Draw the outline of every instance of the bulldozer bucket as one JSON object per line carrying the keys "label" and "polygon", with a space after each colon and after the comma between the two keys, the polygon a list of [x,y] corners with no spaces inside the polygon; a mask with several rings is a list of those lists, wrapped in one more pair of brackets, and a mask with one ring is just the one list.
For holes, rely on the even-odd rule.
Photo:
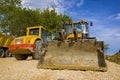
{"label": "bulldozer bucket", "polygon": [[52,69],[65,69],[78,70],[82,70],[87,71],[85,70],[100,71],[107,71],[107,69],[104,57],[103,46],[103,42],[101,41],[96,41],[96,39],[83,39],[85,40],[81,40],[76,42],[66,42],[52,41],[48,42],[47,52],[43,54],[40,54],[40,60],[39,60],[37,68]]}

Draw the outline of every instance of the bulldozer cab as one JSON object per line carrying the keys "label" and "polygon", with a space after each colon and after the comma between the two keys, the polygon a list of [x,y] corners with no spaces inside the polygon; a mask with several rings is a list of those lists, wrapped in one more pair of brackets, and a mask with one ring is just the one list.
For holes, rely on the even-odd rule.
{"label": "bulldozer cab", "polygon": [[67,22],[65,25],[65,27],[67,38],[66,40],[71,40],[76,39],[76,41],[79,39],[84,39],[89,38],[89,34],[88,25],[87,21],[83,20],[82,20],[78,22]]}
{"label": "bulldozer cab", "polygon": [[73,29],[77,29],[78,33],[83,33],[84,29],[84,25],[86,28],[86,33],[88,31],[88,27],[87,24],[88,26],[87,22],[81,23],[81,20],[80,22],[76,22],[66,23],[65,27],[66,25],[66,32],[67,34],[71,34]]}

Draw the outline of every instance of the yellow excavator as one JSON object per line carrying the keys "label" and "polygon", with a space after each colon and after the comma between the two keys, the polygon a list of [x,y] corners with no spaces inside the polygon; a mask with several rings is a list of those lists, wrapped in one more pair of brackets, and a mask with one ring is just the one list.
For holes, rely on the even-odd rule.
{"label": "yellow excavator", "polygon": [[95,37],[89,37],[89,32],[88,27],[89,23],[86,20],[82,20],[78,22],[68,22],[64,24],[64,27],[59,30],[58,29],[59,39],[57,40],[48,41],[48,43],[46,44],[42,44],[42,45],[39,52],[39,61],[37,67],[39,69],[43,68],[44,69],[67,69],[76,70],[80,70],[87,71],[85,70],[100,71],[107,71],[107,67],[104,56],[104,42],[102,41],[97,41]]}

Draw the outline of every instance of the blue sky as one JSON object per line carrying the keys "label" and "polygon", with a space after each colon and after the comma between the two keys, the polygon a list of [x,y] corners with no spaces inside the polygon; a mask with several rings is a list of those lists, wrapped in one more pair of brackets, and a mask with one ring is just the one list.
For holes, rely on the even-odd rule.
{"label": "blue sky", "polygon": [[109,48],[111,48],[105,53],[108,54],[112,54],[117,52],[120,48],[120,0],[22,0],[22,5],[23,3],[24,7],[28,7],[32,9],[40,8],[38,9],[43,10],[47,7],[49,7],[54,6],[55,8],[58,13],[64,13],[71,17],[74,21],[78,21],[82,19],[84,19],[88,21],[92,21],[94,26],[90,27],[90,36],[94,36],[97,37],[98,40],[102,40],[107,44],[109,44]]}

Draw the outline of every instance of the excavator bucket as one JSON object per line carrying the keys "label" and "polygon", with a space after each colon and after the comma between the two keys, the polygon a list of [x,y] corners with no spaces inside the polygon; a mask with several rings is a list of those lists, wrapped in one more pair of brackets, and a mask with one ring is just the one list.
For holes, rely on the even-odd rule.
{"label": "excavator bucket", "polygon": [[96,39],[82,39],[84,40],[80,40],[76,42],[69,42],[63,41],[65,42],[56,41],[52,41],[48,42],[47,52],[45,53],[41,53],[40,56],[37,68],[52,69],[64,69],[79,70],[88,71],[86,70],[99,71],[107,71],[107,67],[105,62],[103,48],[103,42],[101,41],[96,41]]}

